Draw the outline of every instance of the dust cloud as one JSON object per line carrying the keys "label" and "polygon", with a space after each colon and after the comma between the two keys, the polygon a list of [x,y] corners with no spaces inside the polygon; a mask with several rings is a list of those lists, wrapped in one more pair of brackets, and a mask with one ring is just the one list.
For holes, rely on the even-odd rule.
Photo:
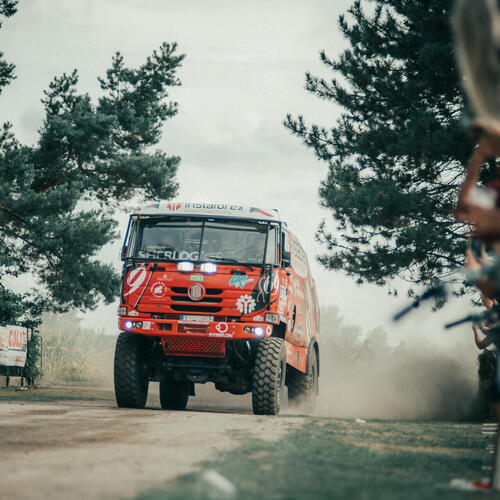
{"label": "dust cloud", "polygon": [[320,393],[315,415],[349,418],[429,419],[460,420],[470,418],[477,409],[477,381],[476,368],[477,352],[471,343],[449,342],[443,345],[423,337],[418,333],[396,345],[389,341],[387,333],[380,329],[364,334],[359,327],[346,324],[335,307],[322,309],[322,328],[320,346]]}
{"label": "dust cloud", "polygon": [[[434,332],[417,331],[413,334],[394,338],[394,331],[390,336],[380,328],[366,333],[360,327],[346,323],[335,306],[321,309],[320,356],[320,392],[315,415],[344,418],[421,419],[465,420],[477,413],[477,351],[473,345],[471,333],[464,342],[456,332],[439,342],[442,331],[439,324]],[[111,388],[115,336],[85,328],[75,315],[71,313],[64,315],[47,315],[41,330],[44,345],[43,360],[43,383],[88,384]],[[237,396],[217,392],[211,384],[196,386],[197,397],[190,404],[196,405],[200,400],[216,411],[251,411],[251,395]],[[287,408],[284,413],[304,412],[300,409]]]}

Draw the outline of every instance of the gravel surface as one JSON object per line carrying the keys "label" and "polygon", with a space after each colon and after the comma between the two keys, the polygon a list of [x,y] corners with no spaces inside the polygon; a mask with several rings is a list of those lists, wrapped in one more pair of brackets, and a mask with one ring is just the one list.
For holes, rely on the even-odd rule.
{"label": "gravel surface", "polygon": [[[249,396],[228,396],[202,386],[199,396],[190,399],[186,412],[161,411],[156,395],[150,396],[146,410],[117,409],[111,391],[108,399],[37,402],[0,400],[0,457],[2,464],[1,498],[14,498],[18,500],[49,498],[53,500],[64,499],[108,499],[129,498],[152,488],[164,486],[180,475],[194,470],[201,461],[215,457],[220,452],[237,446],[251,437],[257,437],[268,440],[279,439],[288,429],[303,424],[304,418],[282,416],[278,417],[259,417],[252,414]],[[156,384],[152,384],[152,392],[157,392]]]}

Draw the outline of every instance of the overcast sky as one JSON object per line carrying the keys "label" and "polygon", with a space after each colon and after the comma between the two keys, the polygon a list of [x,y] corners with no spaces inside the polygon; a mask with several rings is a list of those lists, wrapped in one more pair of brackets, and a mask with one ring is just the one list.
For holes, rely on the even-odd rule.
{"label": "overcast sky", "polygon": [[[179,114],[167,123],[159,146],[170,154],[181,155],[179,201],[199,201],[228,202],[279,209],[308,252],[322,305],[337,305],[343,314],[367,329],[377,326],[393,331],[389,318],[407,300],[387,297],[387,288],[368,285],[358,286],[343,274],[324,271],[314,259],[322,249],[314,242],[314,233],[320,221],[329,216],[319,205],[317,190],[321,179],[326,175],[326,165],[315,160],[313,154],[281,125],[287,113],[302,114],[310,121],[331,126],[340,113],[338,108],[307,93],[304,89],[304,73],[308,71],[327,77],[333,76],[318,60],[321,48],[331,56],[339,54],[346,44],[337,27],[338,16],[345,12],[352,0],[275,0],[247,2],[231,0],[20,0],[18,14],[5,22],[0,33],[0,46],[7,60],[16,64],[17,79],[0,96],[1,121],[11,121],[19,140],[33,144],[42,119],[41,95],[54,76],[78,68],[80,76],[80,90],[98,96],[97,76],[103,75],[115,51],[121,51],[128,65],[140,65],[150,53],[164,41],[176,41],[186,57],[180,72],[182,87],[174,89],[171,95],[179,104]],[[405,332],[439,330],[444,316],[454,318],[464,314],[457,300],[444,315],[418,314],[398,328]],[[112,332],[116,330],[116,304],[85,315],[88,324]],[[114,246],[104,249],[101,257],[119,267],[119,241]],[[118,218],[123,231],[126,219],[124,215]]]}

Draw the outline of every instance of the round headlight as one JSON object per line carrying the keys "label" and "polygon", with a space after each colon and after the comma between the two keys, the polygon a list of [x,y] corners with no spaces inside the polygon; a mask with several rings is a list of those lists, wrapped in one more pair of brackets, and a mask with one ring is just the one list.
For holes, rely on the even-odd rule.
{"label": "round headlight", "polygon": [[129,320],[128,320],[124,322],[124,328],[127,330],[131,330],[134,326],[134,322]]}

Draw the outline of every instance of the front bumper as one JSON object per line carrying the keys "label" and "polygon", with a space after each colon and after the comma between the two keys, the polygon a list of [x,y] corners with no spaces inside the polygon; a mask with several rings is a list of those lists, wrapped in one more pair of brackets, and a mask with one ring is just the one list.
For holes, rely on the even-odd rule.
{"label": "front bumper", "polygon": [[273,325],[267,323],[245,322],[201,321],[167,320],[124,316],[119,318],[119,326],[120,330],[160,337],[173,336],[196,338],[216,338],[228,340],[237,339],[246,339],[244,340],[264,338],[271,336],[273,329]]}

